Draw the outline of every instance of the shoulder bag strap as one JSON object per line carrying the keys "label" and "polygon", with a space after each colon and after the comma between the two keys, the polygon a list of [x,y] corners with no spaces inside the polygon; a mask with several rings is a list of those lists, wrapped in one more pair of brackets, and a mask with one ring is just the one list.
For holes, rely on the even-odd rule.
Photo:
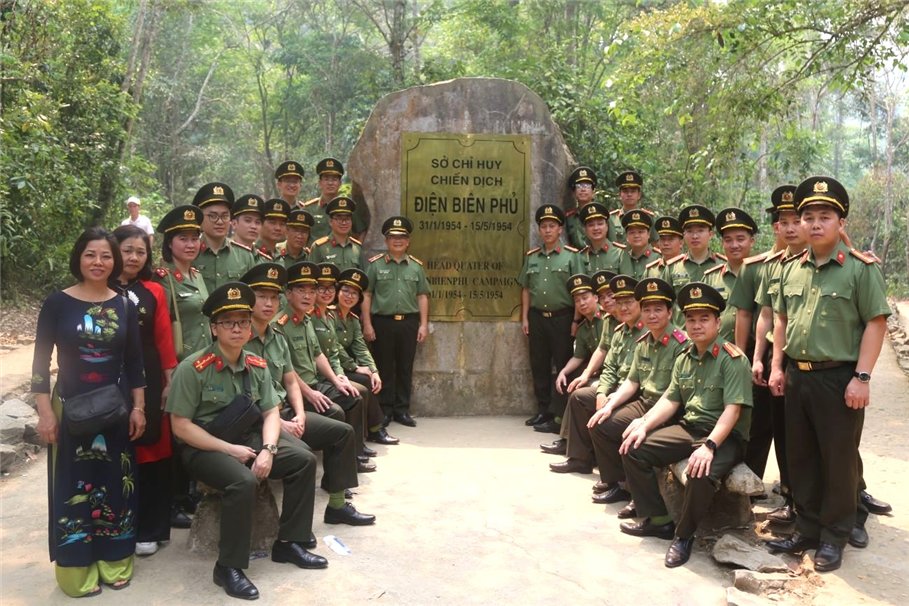
{"label": "shoulder bag strap", "polygon": [[175,321],[179,323],[180,321],[179,310],[178,312],[175,288],[175,284],[171,272],[168,272],[168,279],[170,287],[171,300],[173,307]]}

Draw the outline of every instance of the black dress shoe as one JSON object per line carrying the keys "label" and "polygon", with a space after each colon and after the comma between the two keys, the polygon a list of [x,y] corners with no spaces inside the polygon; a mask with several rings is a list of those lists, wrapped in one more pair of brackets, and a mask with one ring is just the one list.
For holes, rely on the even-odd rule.
{"label": "black dress shoe", "polygon": [[888,503],[882,501],[875,498],[866,491],[860,491],[860,498],[862,503],[870,513],[877,515],[883,515],[892,512],[892,506]]}
{"label": "black dress shoe", "polygon": [[360,514],[351,503],[346,503],[343,507],[336,509],[326,507],[324,518],[325,524],[346,524],[354,526],[360,526],[375,524],[376,516],[369,514]]}
{"label": "black dress shoe", "polygon": [[378,453],[374,450],[364,445],[363,448],[363,455],[367,457],[376,457]]}
{"label": "black dress shoe", "polygon": [[560,423],[558,423],[554,420],[549,420],[545,422],[533,426],[534,431],[544,433],[548,433],[559,434],[561,428]]}
{"label": "black dress shoe", "polygon": [[416,427],[417,423],[409,414],[405,412],[406,413],[396,413],[393,420],[402,425],[410,427]]}
{"label": "black dress shoe", "polygon": [[310,539],[306,541],[300,543],[300,545],[306,549],[315,549],[318,545],[316,537],[311,533]]}
{"label": "black dress shoe", "polygon": [[624,501],[628,501],[632,498],[630,494],[626,489],[621,488],[619,484],[614,484],[610,489],[603,493],[593,495],[593,502],[599,504],[610,504]]}
{"label": "black dress shoe", "polygon": [[366,441],[386,445],[395,445],[399,444],[400,440],[394,437],[390,436],[386,429],[384,427],[380,427],[376,432],[369,432],[366,438]]}
{"label": "black dress shoe", "polygon": [[292,563],[300,568],[309,569],[321,569],[328,567],[328,562],[325,558],[309,552],[300,543],[290,542],[275,541],[272,548],[272,561],[279,563]]}
{"label": "black dress shoe", "polygon": [[387,427],[391,423],[393,419],[393,415],[390,413],[388,413],[384,415],[384,416],[382,424],[383,427]]}
{"label": "black dress shoe", "polygon": [[864,524],[856,523],[853,528],[848,539],[848,544],[856,548],[863,549],[869,545],[870,539],[867,531],[864,526]]}
{"label": "black dress shoe", "polygon": [[577,473],[588,474],[592,473],[592,466],[578,459],[569,458],[565,461],[556,463],[549,464],[551,471],[558,473]]}
{"label": "black dress shoe", "polygon": [[593,492],[598,494],[601,493],[606,492],[612,488],[613,484],[607,483],[599,481],[593,485],[592,490]]}
{"label": "black dress shoe", "polygon": [[185,529],[191,528],[192,520],[189,516],[188,517],[182,508],[178,506],[174,506],[171,513],[170,524],[172,528]]}
{"label": "black dress shoe", "polygon": [[670,521],[662,525],[653,525],[648,517],[638,522],[625,522],[620,524],[620,528],[621,532],[634,536],[645,537],[651,536],[667,540],[673,540],[675,531],[675,523]]}
{"label": "black dress shoe", "polygon": [[618,512],[617,517],[620,519],[628,519],[637,517],[637,512],[635,504],[633,499]]}
{"label": "black dress shoe", "polygon": [[674,538],[669,548],[665,557],[665,566],[669,568],[674,568],[683,565],[689,561],[693,545],[694,536],[686,539],[678,538]]}
{"label": "black dress shoe", "polygon": [[540,447],[544,453],[556,455],[565,455],[567,451],[567,439],[563,438],[559,438],[550,444],[541,444]]}
{"label": "black dress shoe", "polygon": [[358,457],[357,466],[357,473],[368,473],[375,472],[377,468],[376,464],[370,461],[367,457],[363,457],[364,461]]}
{"label": "black dress shoe", "polygon": [[827,543],[821,542],[815,554],[815,571],[820,572],[827,572],[839,569],[842,563],[843,551],[843,547],[838,546]]}
{"label": "black dress shoe", "polygon": [[791,554],[798,555],[805,551],[818,548],[819,543],[818,539],[804,537],[795,532],[789,539],[773,540],[768,541],[764,544],[769,547],[773,553],[779,551]]}
{"label": "black dress shoe", "polygon": [[253,600],[258,599],[259,593],[257,589],[247,577],[241,569],[224,567],[216,562],[213,572],[213,580],[216,585],[223,588],[228,595],[232,597],[249,600]]}
{"label": "black dress shoe", "polygon": [[525,421],[525,426],[532,426],[540,424],[552,419],[552,414],[540,412]]}
{"label": "black dress shoe", "polygon": [[788,502],[782,506],[775,509],[767,514],[767,519],[782,524],[788,524],[794,522],[796,518],[796,516],[793,505]]}

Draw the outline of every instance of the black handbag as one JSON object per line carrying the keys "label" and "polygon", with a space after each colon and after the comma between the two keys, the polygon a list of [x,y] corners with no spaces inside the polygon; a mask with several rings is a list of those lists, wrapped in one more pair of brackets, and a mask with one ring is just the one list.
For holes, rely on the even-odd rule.
{"label": "black handbag", "polygon": [[252,401],[249,374],[248,369],[243,371],[244,393],[238,395],[211,421],[206,424],[197,423],[211,435],[232,444],[242,443],[244,437],[248,430],[261,420],[261,412],[258,406]]}
{"label": "black handbag", "polygon": [[74,436],[96,435],[124,420],[128,417],[126,404],[118,384],[111,384],[80,395],[65,399],[61,398],[63,405],[63,416],[68,433]]}

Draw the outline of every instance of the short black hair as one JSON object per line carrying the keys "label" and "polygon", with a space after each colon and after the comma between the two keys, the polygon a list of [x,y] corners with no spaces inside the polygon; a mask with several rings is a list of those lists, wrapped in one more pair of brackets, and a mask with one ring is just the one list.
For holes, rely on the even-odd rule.
{"label": "short black hair", "polygon": [[81,257],[90,242],[101,240],[107,241],[110,246],[112,255],[114,260],[114,266],[110,278],[117,278],[122,272],[123,264],[117,240],[112,234],[103,228],[99,227],[90,227],[83,232],[75,243],[71,252],[69,262],[69,268],[70,272],[77,281],[82,282],[85,280],[81,270]]}
{"label": "short black hair", "polygon": [[139,271],[137,277],[141,280],[150,280],[152,277],[152,254],[150,238],[146,232],[140,228],[132,225],[123,225],[114,230],[113,235],[119,244],[126,240],[134,238],[141,238],[145,245],[147,253],[146,263]]}

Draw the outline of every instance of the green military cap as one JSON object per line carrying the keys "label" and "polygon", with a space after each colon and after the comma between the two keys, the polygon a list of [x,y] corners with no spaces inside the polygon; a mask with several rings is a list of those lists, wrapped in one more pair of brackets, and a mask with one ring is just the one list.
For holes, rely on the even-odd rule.
{"label": "green military cap", "polygon": [[730,207],[719,212],[715,221],[715,228],[722,234],[723,230],[736,228],[748,230],[752,235],[758,232],[758,226],[752,217],[744,211],[738,208]]}
{"label": "green military cap", "polygon": [[226,203],[229,207],[233,205],[234,201],[234,195],[230,187],[223,183],[217,182],[212,182],[201,187],[197,192],[193,200],[192,204],[200,208],[204,208],[209,205],[216,203]]}
{"label": "green military cap", "polygon": [[344,168],[341,162],[334,158],[328,157],[330,158],[325,158],[319,161],[316,166],[316,173],[320,176],[324,174],[342,176],[344,173]]}
{"label": "green military cap", "polygon": [[610,282],[617,274],[614,272],[607,270],[601,270],[594,273],[592,277],[592,281],[595,286],[595,289],[598,295],[602,290],[610,288]]}
{"label": "green military cap", "polygon": [[626,171],[619,174],[616,179],[615,182],[616,187],[620,188],[641,188],[643,184],[643,179],[641,175],[634,171]]}
{"label": "green military cap", "polygon": [[318,271],[317,280],[320,282],[329,282],[333,284],[337,282],[340,275],[340,270],[334,263],[321,263],[317,265]]}
{"label": "green military cap", "polygon": [[310,212],[304,209],[296,208],[289,213],[286,225],[290,227],[307,228],[311,229],[314,224],[314,217]]}
{"label": "green military cap", "polygon": [[253,267],[242,276],[240,280],[252,288],[267,288],[277,290],[282,290],[287,282],[287,271],[284,266],[277,263],[262,263]]}
{"label": "green military cap", "polygon": [[262,198],[254,194],[246,194],[248,195],[241,196],[234,204],[231,209],[231,217],[234,218],[240,214],[252,212],[259,214],[261,216],[263,215],[264,201]]}
{"label": "green military cap", "polygon": [[766,212],[774,213],[778,213],[782,211],[796,211],[795,200],[795,193],[797,186],[792,184],[785,184],[776,188],[771,195],[771,207],[765,209]]}
{"label": "green military cap", "polygon": [[623,228],[627,230],[631,227],[642,227],[649,230],[652,226],[653,222],[653,217],[650,213],[641,209],[629,210],[622,215],[621,222]]}
{"label": "green military cap", "polygon": [[326,206],[326,212],[329,216],[336,214],[353,214],[357,204],[350,198],[346,196],[338,196],[331,200]]}
{"label": "green military cap", "polygon": [[601,204],[593,202],[582,207],[579,212],[583,222],[586,223],[586,222],[597,218],[608,219],[608,211],[606,207]]}
{"label": "green military cap", "polygon": [[284,177],[289,176],[296,176],[303,180],[305,172],[300,163],[293,161],[285,161],[276,168],[274,175],[276,180],[279,180]]}
{"label": "green military cap", "polygon": [[265,201],[263,214],[264,218],[282,218],[286,220],[289,216],[291,211],[290,205],[285,200],[278,198]]}
{"label": "green military cap", "polygon": [[165,215],[159,223],[156,229],[158,233],[165,234],[177,231],[190,229],[201,230],[201,225],[203,217],[200,207],[189,205],[183,205],[174,208]]}
{"label": "green military cap", "polygon": [[610,289],[615,297],[634,296],[634,290],[638,283],[638,281],[629,275],[619,274],[613,277],[610,281]]}
{"label": "green military cap", "polygon": [[661,216],[655,220],[656,230],[659,235],[674,235],[683,236],[683,231],[680,223],[675,217],[667,216]]}
{"label": "green military cap", "polygon": [[316,284],[316,279],[319,270],[317,264],[305,261],[290,266],[287,270],[287,288],[297,285],[310,284]]}
{"label": "green military cap", "polygon": [[645,278],[638,283],[634,290],[634,297],[641,303],[649,301],[663,301],[671,304],[675,301],[676,297],[673,287],[667,282],[659,278]]}
{"label": "green military cap", "polygon": [[720,314],[726,307],[725,301],[720,293],[712,287],[702,282],[691,282],[680,289],[677,297],[679,307],[683,312],[700,309],[710,309]]}
{"label": "green military cap", "polygon": [[598,182],[596,174],[591,168],[582,166],[575,169],[570,175],[568,179],[568,186],[571,190],[579,183],[591,183],[593,187],[596,187]]}
{"label": "green military cap", "polygon": [[557,221],[561,225],[563,225],[565,221],[565,215],[561,208],[554,205],[548,204],[538,208],[535,215],[535,219],[538,225],[544,220],[549,219]]}
{"label": "green military cap", "polygon": [[715,221],[715,216],[707,207],[700,205],[691,205],[682,209],[679,214],[679,222],[683,229],[690,225],[703,224],[713,229]]}
{"label": "green military cap", "polygon": [[405,216],[392,216],[385,220],[382,226],[382,232],[384,236],[395,235],[410,235],[413,229],[413,222]]}
{"label": "green military cap", "polygon": [[252,312],[256,301],[255,293],[248,285],[242,282],[229,282],[214,290],[205,301],[202,310],[205,315],[213,319],[220,313],[232,311],[243,311]]}
{"label": "green military cap", "polygon": [[808,206],[825,205],[833,207],[844,218],[848,217],[849,207],[849,196],[844,186],[834,178],[825,176],[812,176],[801,182],[796,189],[794,196],[799,214]]}
{"label": "green military cap", "polygon": [[365,273],[359,269],[355,268],[350,268],[341,272],[341,273],[338,279],[339,285],[350,285],[363,291],[368,287],[369,281]]}
{"label": "green military cap", "polygon": [[593,293],[594,291],[593,282],[590,276],[583,274],[575,274],[566,281],[566,287],[572,296],[579,293],[587,291]]}

